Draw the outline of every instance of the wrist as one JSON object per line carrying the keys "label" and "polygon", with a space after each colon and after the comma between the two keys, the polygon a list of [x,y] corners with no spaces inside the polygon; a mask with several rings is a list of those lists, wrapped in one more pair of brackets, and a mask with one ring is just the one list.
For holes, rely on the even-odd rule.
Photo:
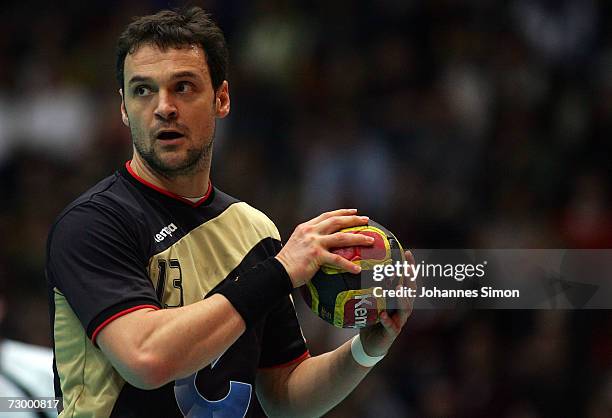
{"label": "wrist", "polygon": [[247,327],[251,326],[263,318],[274,305],[289,294],[293,288],[292,283],[285,269],[278,259],[272,257],[233,277],[228,277],[220,287],[211,293],[219,293],[226,297],[243,319]]}
{"label": "wrist", "polygon": [[293,289],[299,287],[299,285],[296,285],[295,278],[294,280],[295,273],[291,267],[291,265],[290,261],[285,258],[282,253],[278,253],[274,258],[284,269],[291,283]]}
{"label": "wrist", "polygon": [[355,362],[364,367],[372,367],[385,357],[386,353],[378,356],[371,356],[365,352],[365,350],[361,341],[361,337],[358,333],[351,341],[351,354]]}

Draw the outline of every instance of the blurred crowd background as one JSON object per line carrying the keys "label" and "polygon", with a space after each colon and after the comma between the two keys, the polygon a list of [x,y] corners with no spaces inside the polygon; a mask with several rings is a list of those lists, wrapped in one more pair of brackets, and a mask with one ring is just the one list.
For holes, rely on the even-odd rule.
{"label": "blurred crowd background", "polygon": [[[218,125],[212,179],[216,186],[268,213],[286,239],[297,224],[326,209],[354,206],[395,232],[405,246],[415,248],[612,248],[612,226],[610,169],[612,122],[612,4],[603,0],[398,0],[356,1],[221,0],[196,3],[208,9],[226,33],[231,52],[230,83],[232,114]],[[45,240],[50,224],[66,204],[128,160],[132,150],[128,131],[121,123],[114,69],[114,42],[132,17],[180,4],[157,1],[67,1],[60,8],[52,2],[24,0],[3,5],[0,17],[0,287],[5,303],[0,335],[35,344],[50,345],[44,269]],[[603,418],[612,416],[612,313],[608,311],[492,311],[448,310],[414,312],[403,334],[386,359],[346,401],[330,413],[329,417],[499,417],[508,418],[571,417]],[[348,336],[316,318],[297,302],[304,331],[314,354],[335,347]]]}

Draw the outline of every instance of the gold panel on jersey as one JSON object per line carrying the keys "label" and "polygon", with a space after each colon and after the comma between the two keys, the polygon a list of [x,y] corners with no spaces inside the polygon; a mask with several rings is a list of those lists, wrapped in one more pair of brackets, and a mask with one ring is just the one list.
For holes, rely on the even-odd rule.
{"label": "gold panel on jersey", "polygon": [[161,292],[159,288],[160,276],[164,278],[163,296],[161,301],[164,307],[174,307],[191,304],[202,299],[233,270],[235,269],[254,246],[265,238],[272,238],[280,241],[278,230],[265,214],[243,202],[230,205],[223,213],[213,219],[204,223],[191,231],[167,249],[151,257],[148,268],[149,275],[159,295]]}
{"label": "gold panel on jersey", "polygon": [[59,417],[77,417],[81,418],[110,416],[116,400],[125,382],[112,366],[103,353],[92,344],[83,327],[64,296],[55,287],[54,291],[55,309],[54,325],[56,366],[60,378],[64,409]]}

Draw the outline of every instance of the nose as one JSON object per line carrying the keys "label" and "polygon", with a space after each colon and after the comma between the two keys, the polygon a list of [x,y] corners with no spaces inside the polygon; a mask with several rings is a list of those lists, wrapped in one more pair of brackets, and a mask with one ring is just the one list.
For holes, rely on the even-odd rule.
{"label": "nose", "polygon": [[160,91],[158,95],[158,102],[156,107],[154,113],[156,117],[162,120],[175,120],[178,116],[178,110],[175,104],[174,104],[172,96],[166,92]]}

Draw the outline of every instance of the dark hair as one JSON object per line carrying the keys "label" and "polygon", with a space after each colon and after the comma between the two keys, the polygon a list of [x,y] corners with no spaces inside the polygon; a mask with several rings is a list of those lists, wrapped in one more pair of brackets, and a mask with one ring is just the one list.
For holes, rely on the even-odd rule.
{"label": "dark hair", "polygon": [[183,47],[194,44],[203,47],[214,90],[216,90],[226,78],[228,63],[228,52],[226,43],[223,33],[211,18],[209,14],[199,7],[192,7],[184,10],[164,10],[152,15],[138,17],[131,23],[127,27],[118,39],[116,57],[116,76],[120,86],[124,89],[124,65],[127,54],[132,53],[145,44],[154,44],[163,50],[174,47]]}

